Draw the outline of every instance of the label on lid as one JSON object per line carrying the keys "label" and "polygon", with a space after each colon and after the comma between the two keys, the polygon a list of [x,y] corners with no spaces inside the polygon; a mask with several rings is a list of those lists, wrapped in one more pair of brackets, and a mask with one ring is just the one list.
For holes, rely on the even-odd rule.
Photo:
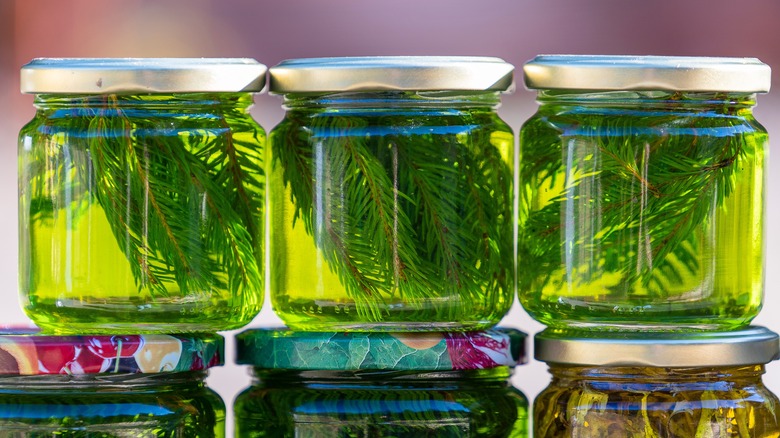
{"label": "label on lid", "polygon": [[524,344],[525,335],[518,331],[507,329],[471,332],[415,333],[344,333],[322,332],[294,332],[286,330],[265,330],[260,329],[246,331],[238,336],[238,363],[269,369],[324,370],[405,370],[430,371],[487,369],[502,366],[514,366],[524,361]]}
{"label": "label on lid", "polygon": [[114,373],[159,373],[203,370],[223,364],[224,352],[224,341],[220,335],[183,335],[179,336],[154,334],[136,335],[63,336],[20,334],[0,335],[0,375],[27,375],[60,374],[76,375]]}

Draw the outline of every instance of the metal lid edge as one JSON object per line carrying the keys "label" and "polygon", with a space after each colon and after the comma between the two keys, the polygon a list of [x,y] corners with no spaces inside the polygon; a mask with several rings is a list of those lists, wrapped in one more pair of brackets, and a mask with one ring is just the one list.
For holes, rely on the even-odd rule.
{"label": "metal lid edge", "polygon": [[752,326],[742,331],[715,333],[710,339],[692,337],[703,333],[694,333],[687,337],[684,333],[676,339],[668,334],[645,333],[643,339],[641,334],[632,334],[626,337],[604,332],[604,338],[578,336],[576,332],[557,332],[548,329],[536,334],[534,338],[534,356],[537,360],[549,363],[588,366],[636,366],[659,367],[707,367],[764,364],[780,358],[780,345],[777,334],[763,327]]}

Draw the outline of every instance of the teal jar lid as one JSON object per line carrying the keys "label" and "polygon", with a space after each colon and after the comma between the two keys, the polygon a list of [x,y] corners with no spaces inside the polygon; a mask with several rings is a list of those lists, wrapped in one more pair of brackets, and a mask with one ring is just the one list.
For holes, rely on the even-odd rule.
{"label": "teal jar lid", "polygon": [[157,334],[131,335],[60,336],[32,333],[27,330],[0,331],[0,375],[28,375],[61,374],[77,375],[92,374],[144,373],[148,374],[205,370],[212,367],[224,365],[224,337],[214,334],[161,335]]}
{"label": "teal jar lid", "polygon": [[749,326],[742,329],[722,332],[715,331],[699,332],[644,332],[640,331],[626,332],[602,332],[556,329],[546,329],[534,336],[534,357],[543,362],[567,365],[620,367],[625,366],[666,367],[709,367],[766,364],[780,357],[780,339],[776,333],[761,326]]}
{"label": "teal jar lid", "polygon": [[620,90],[650,90],[763,93],[770,91],[771,68],[756,58],[656,56],[596,55],[539,55],[525,64],[523,68],[526,87],[530,89],[589,90],[615,91]]}
{"label": "teal jar lid", "polygon": [[488,369],[504,366],[512,367],[526,362],[525,334],[517,330],[504,328],[473,332],[397,333],[296,332],[283,329],[256,329],[248,330],[237,335],[237,363],[264,369],[343,371],[370,370],[439,371]]}

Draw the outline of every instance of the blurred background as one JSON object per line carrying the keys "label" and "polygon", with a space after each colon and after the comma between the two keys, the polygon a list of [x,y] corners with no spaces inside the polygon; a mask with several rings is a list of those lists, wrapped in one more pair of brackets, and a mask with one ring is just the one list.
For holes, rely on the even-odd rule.
{"label": "blurred background", "polygon": [[[134,0],[0,0],[0,243],[0,276],[7,286],[0,291],[0,325],[26,322],[26,318],[17,304],[17,227],[16,134],[33,115],[32,96],[19,94],[19,67],[34,57],[251,57],[271,67],[286,58],[333,56],[383,55],[461,55],[498,56],[518,66],[539,53],[719,56],[756,57],[775,67],[774,82],[780,89],[780,3],[776,0],[720,0],[656,1],[594,0],[582,1],[478,0]],[[780,332],[780,297],[774,287],[780,283],[780,235],[774,224],[780,223],[780,160],[770,160],[767,230],[767,267],[765,308],[755,322]],[[506,96],[500,114],[516,131],[535,109],[534,94],[523,89],[521,80],[516,93]],[[230,407],[235,394],[249,384],[249,376],[239,367],[230,365],[212,372],[209,381]],[[549,382],[544,364],[533,362],[517,369],[513,381],[531,399]],[[780,132],[780,90],[759,97],[756,115],[772,134]],[[257,95],[253,115],[268,131],[284,117],[278,96]],[[516,306],[502,323],[532,333],[542,328]],[[769,365],[766,381],[770,388],[780,392],[780,364]],[[252,327],[280,324],[267,306]],[[228,361],[233,361],[233,347],[228,336]]]}

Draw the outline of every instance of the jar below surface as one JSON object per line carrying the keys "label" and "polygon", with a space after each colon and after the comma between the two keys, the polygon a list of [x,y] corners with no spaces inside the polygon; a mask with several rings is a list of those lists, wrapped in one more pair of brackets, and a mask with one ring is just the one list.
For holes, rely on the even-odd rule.
{"label": "jar below surface", "polygon": [[499,369],[472,371],[423,373],[390,371],[334,372],[313,371],[305,372],[274,371],[254,369],[255,379],[251,387],[239,395],[235,402],[236,437],[249,438],[291,436],[302,437],[510,437],[524,438],[528,436],[526,427],[528,403],[525,397],[508,383],[509,373],[505,366]]}
{"label": "jar below surface", "polygon": [[136,374],[117,374],[110,376],[50,376],[0,377],[0,436],[24,438],[43,437],[79,437],[102,438],[130,437],[167,438],[225,438],[225,405],[219,395],[204,385],[205,371],[141,377]]}
{"label": "jar below surface", "polygon": [[547,329],[535,336],[535,357],[549,365],[552,381],[535,399],[533,407],[534,436],[540,438],[591,437],[656,438],[767,438],[780,436],[780,423],[777,416],[778,398],[764,386],[762,379],[766,364],[780,357],[779,335],[761,327],[752,326],[728,332],[649,333],[640,331],[604,332]]}
{"label": "jar below surface", "polygon": [[169,438],[225,438],[225,406],[220,396],[205,385],[206,369],[223,364],[225,342],[221,336],[207,334],[187,336],[175,335],[55,336],[13,332],[0,334],[0,436],[24,438],[57,437],[85,437],[104,438],[127,437]]}
{"label": "jar below surface", "polygon": [[509,384],[510,369],[525,361],[525,335],[515,330],[503,329],[475,332],[415,333],[301,332],[257,329],[245,331],[237,336],[237,363],[253,366],[253,385],[238,396],[234,405],[237,437],[252,438],[285,436],[320,437],[526,437],[528,404],[525,396]]}
{"label": "jar below surface", "polygon": [[[252,78],[266,68],[258,63],[222,63],[205,60],[119,60],[35,60],[22,70],[26,91],[36,93],[36,116],[21,130],[19,141],[20,296],[26,313],[40,327],[56,333],[102,333],[197,332],[225,330],[244,326],[259,312],[263,300],[264,184],[263,160],[265,133],[247,112],[253,98],[249,92],[176,92],[175,84],[206,88],[214,84],[198,75],[216,70],[223,72],[221,87],[232,80],[229,69],[248,70]],[[67,91],[81,79],[100,73],[104,88],[81,94]],[[52,91],[46,75],[51,70],[70,79],[57,82],[59,88]],[[166,75],[172,71],[187,80],[200,77],[196,84],[180,84]],[[138,81],[109,87],[109,81],[130,78]],[[155,90],[155,86],[173,89],[169,92],[141,92],[144,87]]]}
{"label": "jar below surface", "polygon": [[[539,109],[520,130],[518,273],[518,294],[522,305],[533,318],[548,326],[605,330],[625,328],[649,330],[728,330],[745,326],[756,316],[762,305],[764,272],[764,203],[766,182],[767,132],[754,118],[755,93],[768,90],[769,69],[757,60],[748,60],[733,69],[730,62],[697,59],[612,57],[567,57],[543,56],[529,62],[527,82],[539,91]],[[588,66],[626,89],[568,89],[564,79],[539,75],[539,71],[564,73],[581,58],[600,67]],[[746,87],[756,92],[722,91],[697,91],[697,86],[717,88],[738,83],[741,69],[760,69],[759,80],[745,73]],[[718,77],[718,73],[733,81],[724,85],[692,83],[690,78]],[[670,87],[691,86],[690,90],[650,88],[653,79],[666,86]]]}
{"label": "jar below surface", "polygon": [[552,365],[550,369],[553,379],[550,385],[538,395],[534,402],[534,436],[538,438],[591,437],[651,438],[658,437],[766,438],[780,436],[780,430],[776,410],[780,400],[764,386],[761,376],[764,372],[764,365],[712,368],[602,367],[568,367]]}

